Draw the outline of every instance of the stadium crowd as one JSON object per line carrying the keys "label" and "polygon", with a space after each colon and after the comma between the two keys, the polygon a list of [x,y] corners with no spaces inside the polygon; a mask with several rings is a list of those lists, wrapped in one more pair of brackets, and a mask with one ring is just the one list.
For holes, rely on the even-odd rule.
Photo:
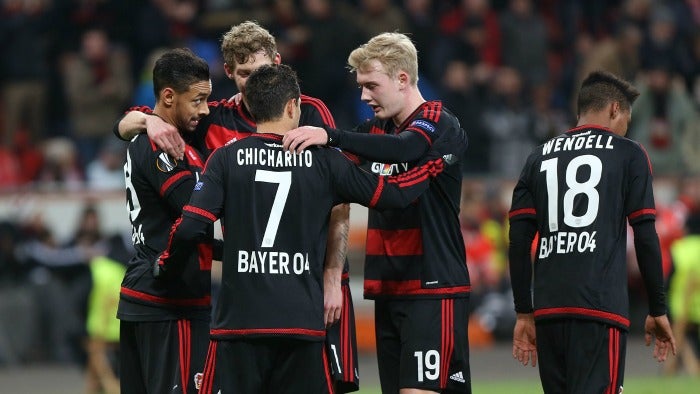
{"label": "stadium crowd", "polygon": [[[0,57],[0,193],[40,193],[44,191],[124,190],[123,163],[126,145],[110,133],[116,118],[132,105],[154,105],[151,77],[152,63],[166,48],[186,46],[208,61],[213,74],[212,101],[225,98],[236,88],[224,74],[218,47],[221,34],[232,25],[248,19],[258,21],[277,37],[282,60],[298,72],[304,93],[323,99],[340,127],[347,128],[373,115],[360,99],[354,79],[346,67],[349,51],[382,31],[408,32],[419,50],[421,90],[428,99],[440,99],[454,112],[469,135],[469,147],[463,161],[464,174],[461,219],[473,289],[472,309],[480,324],[495,337],[509,340],[514,319],[506,269],[506,214],[511,190],[530,149],[576,124],[571,103],[582,77],[592,70],[605,69],[634,82],[641,92],[628,136],[644,144],[654,168],[657,198],[657,230],[661,239],[666,277],[672,274],[671,244],[685,235],[684,222],[700,210],[700,0],[612,0],[607,2],[575,0],[159,0],[2,0],[0,12],[0,42],[7,56]],[[33,361],[85,362],[83,338],[91,278],[87,262],[104,255],[126,264],[129,255],[119,237],[101,233],[97,212],[87,203],[80,229],[68,243],[53,241],[51,229],[39,220],[15,221],[0,217],[0,292],[25,286],[34,290],[13,295],[35,300],[43,332],[37,328],[28,353],[14,354],[0,323],[0,364]],[[644,307],[639,275],[634,270],[634,253],[629,253],[632,309]]]}

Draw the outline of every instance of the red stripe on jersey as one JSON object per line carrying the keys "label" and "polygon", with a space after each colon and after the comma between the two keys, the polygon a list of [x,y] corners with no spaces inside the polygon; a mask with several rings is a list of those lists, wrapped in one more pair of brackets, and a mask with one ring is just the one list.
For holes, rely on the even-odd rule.
{"label": "red stripe on jersey", "polygon": [[171,248],[172,244],[173,236],[177,229],[180,225],[182,221],[182,217],[179,217],[170,228],[170,232],[168,238],[168,242],[165,250],[159,258],[158,263],[160,266],[164,266],[166,264],[164,262],[168,260],[170,256],[169,252]]}
{"label": "red stripe on jersey", "polygon": [[342,370],[343,381],[348,382],[354,382],[354,366],[353,353],[350,329],[350,325],[354,322],[351,318],[350,313],[350,305],[351,295],[349,286],[343,286],[343,309],[341,313],[341,327],[340,336],[343,361],[343,372]]}
{"label": "red stripe on jersey", "polygon": [[212,388],[214,379],[216,360],[216,352],[218,341],[211,340],[208,348],[202,380],[201,386],[199,390],[199,394],[212,394]]}
{"label": "red stripe on jersey", "polygon": [[376,280],[365,279],[364,284],[365,295],[450,295],[469,292],[471,291],[470,286],[460,286],[436,288],[421,288],[421,280],[396,281]]}
{"label": "red stripe on jersey", "polygon": [[422,232],[420,228],[415,229],[393,230],[368,229],[366,240],[366,256],[414,256],[423,254],[422,239]]}
{"label": "red stripe on jersey", "polygon": [[645,215],[656,215],[656,209],[650,209],[644,209],[638,210],[633,212],[628,215],[628,220],[631,220],[640,216]]}
{"label": "red stripe on jersey", "polygon": [[166,180],[162,185],[160,191],[160,196],[164,196],[166,192],[174,183],[183,178],[191,175],[191,171],[182,171],[176,174],[175,174]]}
{"label": "red stripe on jersey", "polygon": [[524,209],[519,209],[509,212],[509,218],[512,218],[519,215],[536,215],[536,210],[533,208],[522,208]]}
{"label": "red stripe on jersey", "polygon": [[189,145],[185,145],[185,156],[188,160],[188,163],[194,166],[196,166],[203,170],[204,166],[204,163],[198,153]]}
{"label": "red stripe on jersey", "polygon": [[252,133],[248,132],[229,129],[220,125],[211,124],[208,128],[205,139],[207,147],[212,150],[223,146],[232,141],[242,140]]}
{"label": "red stripe on jersey", "polygon": [[207,296],[199,298],[183,299],[175,299],[156,296],[131,289],[125,287],[121,287],[120,294],[130,297],[154,303],[175,306],[209,306],[211,302],[211,297]]}
{"label": "red stripe on jersey", "polygon": [[374,193],[369,203],[368,207],[371,208],[375,206],[378,202],[383,190],[385,182],[384,177],[380,177],[379,176],[377,185]]}
{"label": "red stripe on jersey", "polygon": [[328,394],[334,394],[333,386],[333,382],[332,375],[329,369],[329,364],[325,361],[329,359],[328,358],[325,345],[322,348],[322,362],[324,370],[324,375],[326,383],[326,387]]}
{"label": "red stripe on jersey", "polygon": [[369,134],[385,134],[385,131],[382,129],[376,126],[372,126],[370,130]]}
{"label": "red stripe on jersey", "polygon": [[217,220],[216,216],[212,213],[203,209],[194,206],[188,205],[183,206],[183,211],[185,211],[193,213],[203,217],[213,222]]}
{"label": "red stripe on jersey", "polygon": [[653,175],[652,163],[650,161],[648,153],[644,147],[640,142],[639,145],[644,153],[647,161],[648,166],[650,173],[651,174]]}
{"label": "red stripe on jersey", "polygon": [[614,313],[579,307],[556,307],[554,308],[546,308],[535,310],[533,315],[536,317],[541,317],[560,314],[579,315],[598,318],[616,322],[628,328],[630,323],[627,318]]}
{"label": "red stripe on jersey", "polygon": [[405,130],[406,131],[412,131],[417,133],[424,137],[427,141],[429,146],[433,145],[432,144],[432,142],[429,136],[422,129],[415,127],[410,127]]}
{"label": "red stripe on jersey", "polygon": [[186,393],[189,380],[190,358],[191,347],[190,338],[190,321],[182,319],[177,321],[178,327],[179,353],[181,387],[183,388],[182,392]]}
{"label": "red stripe on jersey", "polygon": [[210,335],[231,336],[260,335],[300,335],[318,337],[325,337],[325,330],[316,330],[300,328],[252,328],[248,329],[210,329]]}
{"label": "red stripe on jersey", "polygon": [[424,108],[423,112],[423,116],[427,119],[436,123],[439,121],[440,116],[442,109],[442,103],[437,101],[430,102],[426,102]]}
{"label": "red stripe on jersey", "polygon": [[258,126],[256,126],[256,122],[248,115],[244,109],[244,105],[239,105],[237,108],[240,119],[247,123],[253,130],[254,129]]}
{"label": "red stripe on jersey", "polygon": [[317,98],[312,97],[301,94],[301,103],[309,104],[316,108],[321,116],[323,124],[328,126],[332,128],[336,127],[334,120],[329,110],[323,101]]}
{"label": "red stripe on jersey", "polygon": [[198,249],[198,253],[199,265],[200,270],[209,271],[211,270],[213,257],[213,248],[212,244],[208,243],[202,243],[197,245]]}
{"label": "red stripe on jersey", "polygon": [[586,129],[595,129],[604,131],[615,134],[614,133],[611,129],[598,125],[590,124],[586,124],[584,125],[578,126],[574,128],[567,130],[566,133],[570,133],[580,131]]}

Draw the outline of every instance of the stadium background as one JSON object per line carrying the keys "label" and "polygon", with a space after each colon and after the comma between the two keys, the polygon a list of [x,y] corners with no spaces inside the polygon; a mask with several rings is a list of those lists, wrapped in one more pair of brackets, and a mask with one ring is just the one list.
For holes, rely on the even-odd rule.
{"label": "stadium background", "polygon": [[[461,216],[470,272],[475,289],[470,329],[474,380],[536,379],[535,370],[519,368],[507,355],[513,317],[506,266],[505,217],[514,180],[531,148],[575,124],[573,101],[578,83],[588,71],[603,68],[633,80],[643,93],[635,106],[629,136],[645,144],[654,165],[658,214],[657,228],[664,251],[665,274],[672,272],[667,247],[684,234],[683,221],[700,203],[700,2],[696,0],[622,0],[600,1],[568,0],[275,0],[2,0],[0,12],[0,41],[4,55],[0,60],[0,348],[0,387],[18,388],[22,392],[78,392],[83,386],[86,305],[91,286],[89,262],[110,251],[115,239],[130,237],[124,204],[122,167],[125,145],[110,133],[117,116],[132,105],[154,105],[150,73],[153,59],[166,47],[188,46],[210,63],[214,87],[212,99],[229,98],[236,88],[224,75],[217,40],[231,25],[252,18],[275,34],[282,59],[298,71],[304,93],[324,99],[341,127],[349,128],[371,115],[360,99],[352,76],[345,67],[347,53],[376,33],[396,30],[410,34],[419,49],[420,87],[426,99],[439,98],[457,115],[470,137],[470,146],[463,159],[464,180]],[[350,263],[357,309],[364,382],[377,385],[373,361],[372,304],[360,299],[366,210],[354,205],[351,210]],[[629,376],[660,376],[662,372],[638,341],[646,305],[633,253],[629,254],[629,267],[633,323],[627,370]],[[21,382],[49,386],[23,386]]]}

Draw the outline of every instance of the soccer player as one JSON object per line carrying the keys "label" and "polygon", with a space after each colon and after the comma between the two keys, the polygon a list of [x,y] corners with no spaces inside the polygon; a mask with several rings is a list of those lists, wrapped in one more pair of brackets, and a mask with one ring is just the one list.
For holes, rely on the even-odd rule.
{"label": "soccer player", "polygon": [[[429,188],[415,203],[405,208],[381,211],[370,209],[366,247],[364,297],[375,300],[375,325],[380,381],[383,393],[471,392],[467,330],[470,283],[466,263],[465,250],[458,217],[462,175],[457,160],[448,160],[451,164],[431,183]],[[284,147],[294,151],[301,151],[312,145],[329,144],[365,158],[364,168],[379,175],[396,175],[410,170],[441,136],[464,133],[456,117],[438,101],[425,101],[418,88],[418,64],[416,47],[405,34],[383,32],[350,53],[348,62],[361,89],[361,99],[373,109],[376,117],[358,126],[353,132],[324,128],[303,127],[289,132],[284,139]],[[454,146],[454,159],[466,149],[466,140],[462,146]]]}
{"label": "soccer player", "polygon": [[[210,273],[213,250],[211,241],[198,244],[196,252],[184,257],[189,263],[182,272],[157,280],[152,273],[152,262],[167,245],[170,226],[180,217],[183,207],[187,203],[204,164],[202,154],[189,145],[185,145],[185,159],[176,160],[160,149],[143,133],[135,137],[129,144],[124,171],[125,175],[127,204],[136,256],[130,261],[121,288],[117,316],[120,320],[120,369],[121,389],[122,393],[197,393],[196,380],[202,374],[207,349],[210,314]],[[205,61],[186,49],[175,49],[167,52],[158,59],[153,70],[154,90],[157,100],[153,113],[178,129],[187,141],[202,118],[208,114],[207,99],[211,92],[209,68]],[[213,236],[213,225],[204,230]]]}
{"label": "soccer player", "polygon": [[[315,148],[298,155],[282,149],[282,135],[299,124],[300,113],[300,93],[295,73],[285,65],[267,65],[259,68],[251,74],[246,85],[247,103],[257,122],[257,134],[217,150],[211,156],[180,221],[173,226],[168,248],[156,262],[158,267],[166,272],[191,251],[190,241],[206,239],[206,230],[218,217],[230,224],[224,236],[223,280],[211,330],[211,340],[201,393],[227,392],[231,390],[243,393],[333,393],[333,387],[324,347],[323,288],[322,272],[329,215],[333,206],[341,202],[356,202],[379,208],[407,206],[427,188],[430,178],[438,175],[444,167],[442,158],[431,152],[420,166],[396,177],[380,178],[357,167],[336,149]],[[443,149],[450,149],[450,144],[442,144]]]}
{"label": "soccer player", "polygon": [[[246,104],[245,95],[245,84],[249,75],[261,65],[280,64],[281,58],[277,50],[274,37],[264,28],[252,21],[246,21],[233,27],[223,35],[221,47],[226,75],[234,81],[242,97],[240,101],[223,100],[209,103],[210,114],[199,122],[192,144],[199,146],[207,156],[215,149],[227,143],[245,138],[255,131],[256,125]],[[348,263],[346,257],[349,222],[349,205],[342,204],[334,208],[331,218],[330,234],[327,247],[327,262],[323,277],[326,282],[326,322],[330,325],[327,340],[329,359],[339,393],[359,390],[359,376],[357,364],[357,349],[354,311],[349,283]],[[119,121],[115,133],[123,139],[128,139],[145,130],[156,144],[174,157],[182,157],[184,144],[180,135],[174,127],[156,116],[149,115],[149,108],[142,107],[128,113]],[[317,98],[301,95],[301,112],[300,124],[306,125],[335,127],[334,119],[325,104]]]}
{"label": "soccer player", "polygon": [[[647,346],[655,336],[653,356],[663,362],[670,351],[675,355],[675,342],[667,317],[658,237],[655,228],[655,206],[652,188],[652,168],[645,151],[638,143],[624,137],[631,119],[631,106],[639,93],[632,85],[607,72],[593,72],[583,81],[578,97],[578,123],[576,127],[536,148],[529,157],[514,189],[510,214],[510,272],[517,316],[513,341],[513,356],[524,365],[538,363],[544,393],[622,393],[627,332],[629,326],[626,255],[626,234],[628,221],[634,232],[634,244],[640,269],[648,294],[649,312],[645,324]],[[534,253],[534,285],[532,279],[531,246],[537,232],[539,236]]]}

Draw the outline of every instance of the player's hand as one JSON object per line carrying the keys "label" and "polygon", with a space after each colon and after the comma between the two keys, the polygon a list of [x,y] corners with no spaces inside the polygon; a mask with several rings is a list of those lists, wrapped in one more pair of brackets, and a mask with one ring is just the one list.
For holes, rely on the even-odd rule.
{"label": "player's hand", "polygon": [[300,153],[310,146],[317,145],[326,145],[328,141],[328,137],[327,132],[323,128],[311,126],[304,126],[288,131],[283,138],[283,149],[296,153]]}
{"label": "player's hand", "polygon": [[240,104],[242,100],[242,93],[238,92],[240,93],[237,93],[226,101],[229,103],[233,103],[236,105],[240,105]]}
{"label": "player's hand", "polygon": [[156,258],[152,264],[152,273],[154,278],[158,278],[162,277],[165,273],[165,269],[164,265],[161,264],[161,258],[162,254],[159,254]]}
{"label": "player's hand", "polygon": [[660,362],[665,361],[668,355],[669,349],[674,356],[676,355],[676,345],[675,340],[670,323],[666,315],[663,315],[655,317],[648,315],[645,322],[645,342],[648,347],[651,343],[653,337],[654,341],[653,357]]}
{"label": "player's hand", "polygon": [[185,143],[175,126],[168,123],[159,117],[154,115],[151,115],[146,118],[146,130],[150,139],[155,142],[158,147],[175,159],[182,160],[184,156]]}
{"label": "player's hand", "polygon": [[525,366],[531,361],[532,366],[535,367],[537,362],[536,335],[534,319],[534,315],[532,313],[526,314],[520,312],[517,316],[513,338],[513,357]]}
{"label": "player's hand", "polygon": [[330,268],[324,269],[324,323],[326,327],[329,327],[339,320],[342,310],[342,294],[341,283],[342,269]]}

